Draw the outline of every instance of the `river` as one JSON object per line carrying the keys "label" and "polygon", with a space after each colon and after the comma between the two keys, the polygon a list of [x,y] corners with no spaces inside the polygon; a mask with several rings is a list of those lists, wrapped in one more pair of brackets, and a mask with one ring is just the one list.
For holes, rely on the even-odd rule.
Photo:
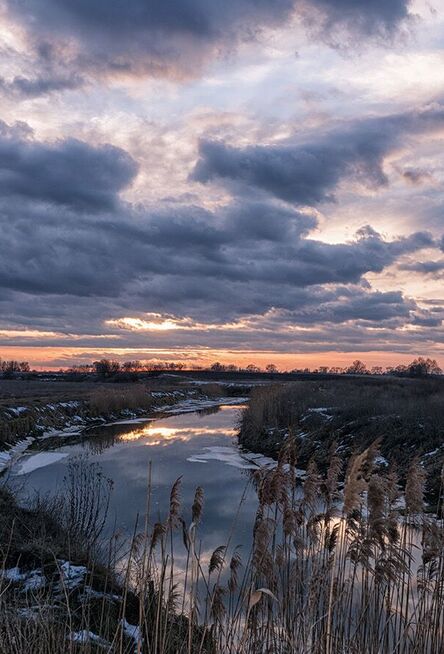
{"label": "river", "polygon": [[31,497],[36,493],[44,496],[63,492],[64,482],[70,463],[79,459],[98,464],[103,474],[114,482],[105,529],[105,537],[117,532],[129,539],[133,533],[136,520],[143,523],[146,504],[147,484],[150,462],[152,472],[151,521],[164,520],[168,511],[170,488],[177,478],[181,476],[181,500],[183,517],[188,524],[191,519],[191,507],[196,486],[200,485],[204,490],[204,509],[200,531],[203,542],[203,552],[209,553],[227,541],[228,535],[232,534],[231,545],[243,545],[244,553],[248,552],[257,503],[257,497],[251,481],[251,471],[270,461],[256,455],[241,452],[237,444],[236,433],[240,410],[240,406],[222,406],[212,410],[182,414],[142,423],[116,424],[89,429],[80,441],[66,442],[50,450],[35,452],[19,460],[10,471],[10,482],[17,487],[22,497]]}

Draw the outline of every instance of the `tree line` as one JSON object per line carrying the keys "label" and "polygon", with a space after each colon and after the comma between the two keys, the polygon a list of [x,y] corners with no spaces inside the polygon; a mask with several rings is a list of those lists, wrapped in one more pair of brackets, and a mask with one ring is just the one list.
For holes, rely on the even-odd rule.
{"label": "tree line", "polygon": [[18,373],[30,373],[30,366],[28,362],[24,361],[20,362],[15,360],[0,360],[0,371],[2,374],[3,378],[12,378]]}
{"label": "tree line", "polygon": [[111,359],[102,359],[91,364],[84,364],[73,367],[68,371],[72,374],[82,375],[93,374],[100,378],[110,378],[121,375],[157,371],[171,372],[185,370],[223,372],[241,372],[278,374],[282,372],[299,373],[373,375],[385,375],[419,377],[442,374],[442,370],[435,359],[418,357],[406,365],[390,366],[386,367],[376,366],[368,368],[366,364],[360,360],[356,360],[349,366],[344,367],[334,366],[321,366],[313,369],[306,367],[282,371],[272,362],[262,368],[254,364],[249,364],[245,366],[239,366],[235,364],[224,364],[220,362],[215,362],[208,366],[200,366],[196,365],[188,366],[182,362],[142,362],[137,360],[120,363],[119,361]]}
{"label": "tree line", "polygon": [[[385,375],[415,377],[423,377],[433,375],[441,375],[443,372],[436,360],[419,356],[406,365],[390,366],[385,367],[379,366],[368,367],[362,360],[356,360],[349,366],[320,366],[314,369],[307,367],[288,370],[281,370],[273,363],[269,363],[262,368],[252,363],[245,366],[215,362],[208,366],[188,365],[183,362],[143,362],[139,360],[130,360],[122,363],[113,359],[102,358],[89,364],[74,365],[67,370],[60,370],[60,372],[75,378],[81,378],[92,375],[102,379],[120,378],[125,377],[134,378],[140,373],[157,371],[164,372],[172,372],[185,370],[223,372],[243,372],[277,374],[284,372],[296,373],[367,375]],[[18,375],[31,373],[30,365],[27,361],[7,360],[0,359],[0,373],[3,378],[13,378]]]}

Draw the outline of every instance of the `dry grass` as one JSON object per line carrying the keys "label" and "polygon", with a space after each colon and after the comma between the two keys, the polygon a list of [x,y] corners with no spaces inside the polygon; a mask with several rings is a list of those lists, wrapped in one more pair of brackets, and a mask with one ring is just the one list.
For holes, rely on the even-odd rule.
{"label": "dry grass", "polygon": [[89,404],[93,414],[100,415],[107,415],[119,412],[126,409],[130,410],[139,409],[150,410],[154,404],[154,400],[150,395],[146,387],[142,384],[132,384],[134,385],[115,388],[108,386],[102,386],[91,392],[89,400]]}
{"label": "dry grass", "polygon": [[[249,404],[243,414],[240,429],[240,442],[248,449],[277,456],[288,432],[301,435],[299,442],[299,458],[306,465],[311,458],[315,458],[320,468],[325,469],[328,463],[327,454],[335,441],[340,447],[341,455],[345,462],[355,451],[364,449],[379,438],[381,454],[399,467],[401,476],[405,476],[411,458],[415,455],[422,455],[440,448],[444,441],[444,380],[404,380],[389,378],[350,378],[341,380],[284,384],[254,389]],[[440,484],[440,471],[444,461],[444,448],[426,460],[429,475],[428,492],[436,501]],[[320,413],[315,409],[326,409],[325,413]]]}
{"label": "dry grass", "polygon": [[[53,591],[24,595],[20,589],[0,587],[0,651],[15,654],[31,652],[46,654],[105,651],[115,653],[134,652],[156,654],[362,654],[440,654],[444,649],[444,533],[442,524],[423,513],[424,472],[415,460],[411,464],[403,503],[395,470],[380,473],[375,468],[376,445],[369,448],[349,461],[344,488],[339,482],[341,463],[333,448],[327,472],[322,476],[312,463],[302,487],[296,482],[296,445],[291,438],[283,449],[276,468],[256,472],[253,479],[259,499],[250,552],[241,557],[230,533],[207,560],[202,553],[200,523],[204,509],[204,490],[197,488],[189,524],[184,520],[180,494],[180,479],[172,487],[169,507],[163,517],[152,519],[150,482],[148,478],[146,514],[139,521],[123,558],[113,538],[108,549],[105,590],[120,571],[119,600],[100,599],[95,606],[82,602],[65,587],[55,600]],[[97,513],[97,501],[81,498],[83,487],[94,488],[94,483],[72,482],[75,487],[67,506],[81,502],[88,516]],[[101,646],[91,643],[79,646],[67,639],[73,631],[89,630],[103,639]],[[131,641],[122,627],[123,617],[137,626],[139,637]],[[82,541],[89,530],[80,510],[73,522],[81,525]],[[97,565],[90,556],[87,563],[90,569]],[[39,607],[24,615],[23,608]]]}

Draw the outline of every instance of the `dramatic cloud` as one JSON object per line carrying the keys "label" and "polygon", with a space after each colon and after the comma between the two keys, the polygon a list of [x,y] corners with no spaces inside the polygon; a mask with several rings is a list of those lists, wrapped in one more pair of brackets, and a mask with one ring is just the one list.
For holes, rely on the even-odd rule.
{"label": "dramatic cloud", "polygon": [[73,73],[59,74],[56,73],[52,74],[41,75],[33,78],[29,78],[22,76],[16,76],[9,82],[0,77],[0,88],[6,93],[30,98],[37,97],[60,91],[73,90],[83,86],[84,80],[80,75]]}
{"label": "dramatic cloud", "polygon": [[6,0],[10,13],[26,26],[38,45],[57,36],[58,40],[64,40],[77,50],[75,60],[79,69],[107,70],[111,72],[144,72],[157,76],[193,75],[205,58],[229,50],[242,41],[255,39],[258,31],[283,25],[294,14],[323,23],[329,29],[338,25],[365,36],[393,32],[408,15],[409,0],[392,0],[388,3],[378,0],[227,0],[175,0],[167,4],[162,0],[76,0],[35,0],[31,3],[21,0]]}
{"label": "dramatic cloud", "polygon": [[[49,146],[21,135],[26,127],[20,126],[7,132],[0,144],[9,155],[5,160],[6,174],[1,182],[4,197],[0,209],[1,242],[0,287],[8,292],[93,298],[96,307],[98,298],[111,298],[115,312],[121,314],[124,308],[149,312],[154,310],[190,316],[203,322],[219,322],[276,308],[293,311],[306,302],[308,288],[325,284],[358,284],[368,272],[379,273],[403,256],[436,245],[431,235],[422,231],[388,241],[370,227],[362,228],[351,242],[332,244],[308,237],[317,224],[313,216],[275,201],[241,201],[209,211],[197,206],[174,204],[148,210],[117,203],[118,191],[131,180],[136,164],[122,151],[106,147],[92,148],[81,142],[65,142]],[[44,206],[28,204],[31,197],[44,201]],[[337,309],[326,307],[323,314],[325,319]],[[388,299],[398,304],[401,299],[396,294]],[[377,316],[380,309],[379,303],[372,308]],[[361,304],[361,318],[366,320]]]}
{"label": "dramatic cloud", "polygon": [[336,26],[340,25],[361,34],[381,34],[387,36],[397,26],[409,16],[410,0],[308,0],[306,9],[309,19],[313,20],[311,10],[318,10],[320,19],[323,25],[324,31],[330,30]]}
{"label": "dramatic cloud", "polygon": [[93,147],[75,139],[60,140],[52,144],[42,143],[34,140],[26,126],[20,125],[10,127],[0,120],[0,192],[3,197],[13,196],[74,207],[91,211],[112,209],[116,205],[118,193],[128,185],[137,173],[137,166],[133,159],[123,150],[110,145]]}
{"label": "dramatic cloud", "polygon": [[444,108],[439,105],[424,110],[357,121],[340,125],[327,131],[303,137],[298,134],[277,144],[234,147],[218,141],[202,141],[200,145],[200,157],[191,178],[204,184],[214,180],[223,182],[236,191],[243,188],[260,190],[286,201],[301,205],[311,205],[334,200],[336,187],[344,180],[357,182],[366,187],[374,189],[389,183],[383,168],[384,158],[410,136],[431,132],[444,128]]}
{"label": "dramatic cloud", "polygon": [[428,275],[438,275],[444,271],[444,258],[439,260],[426,261],[420,262],[421,261],[402,264],[400,267],[401,270],[405,270],[409,271],[416,272]]}
{"label": "dramatic cloud", "polygon": [[6,348],[63,347],[53,359],[69,365],[72,347],[81,362],[108,354],[126,358],[170,358],[203,356],[234,361],[242,351],[287,353],[328,351],[389,353],[432,354],[437,357],[444,351],[442,281],[443,272],[442,207],[444,110],[442,37],[443,17],[419,0],[89,0],[5,0],[2,9],[0,88],[0,355]]}

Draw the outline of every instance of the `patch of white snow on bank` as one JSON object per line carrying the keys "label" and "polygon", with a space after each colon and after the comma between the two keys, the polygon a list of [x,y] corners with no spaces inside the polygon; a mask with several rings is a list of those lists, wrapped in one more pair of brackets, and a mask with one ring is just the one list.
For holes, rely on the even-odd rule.
{"label": "patch of white snow on bank", "polygon": [[70,590],[77,587],[82,583],[88,571],[85,566],[77,566],[72,564],[68,561],[64,561],[60,566],[64,585]]}
{"label": "patch of white snow on bank", "polygon": [[18,442],[12,447],[6,451],[0,451],[0,473],[2,472],[12,465],[28,448],[35,439],[32,437],[28,437]]}
{"label": "patch of white snow on bank", "polygon": [[134,650],[137,651],[139,646],[143,643],[143,639],[141,635],[141,630],[139,626],[128,623],[126,619],[122,619],[121,623],[124,632],[126,636],[134,641],[136,649]]}
{"label": "patch of white snow on bank", "polygon": [[18,416],[19,415],[22,413],[26,412],[28,409],[28,407],[18,406],[20,407],[7,407],[6,410]]}
{"label": "patch of white snow on bank", "polygon": [[423,458],[426,458],[434,456],[439,453],[440,449],[441,448],[436,448],[435,450],[431,451],[428,452],[423,455]]}
{"label": "patch of white snow on bank", "polygon": [[98,646],[106,648],[111,647],[111,643],[90,631],[86,630],[82,630],[77,632],[71,632],[68,637],[68,640],[75,643],[86,644],[93,643]]}
{"label": "patch of white snow on bank", "polygon": [[107,599],[113,601],[120,601],[123,597],[120,595],[98,591],[95,590],[89,586],[86,586],[84,589],[83,597],[87,599],[93,597],[91,598]]}
{"label": "patch of white snow on bank", "polygon": [[40,468],[46,467],[59,461],[68,456],[68,453],[60,452],[40,452],[25,459],[21,462],[17,471],[13,471],[16,476],[28,474]]}
{"label": "patch of white snow on bank", "polygon": [[77,436],[82,434],[82,430],[79,430],[79,426],[73,425],[60,430],[57,430],[52,428],[46,431],[39,436],[39,440],[41,440],[50,438],[57,437]]}
{"label": "patch of white snow on bank", "polygon": [[46,579],[41,570],[32,570],[27,576],[23,588],[23,592],[28,592],[37,590],[45,587],[46,583]]}
{"label": "patch of white snow on bank", "polygon": [[4,579],[11,582],[18,582],[23,581],[26,577],[26,575],[21,573],[19,567],[14,567],[8,569],[0,570],[0,576]]}

